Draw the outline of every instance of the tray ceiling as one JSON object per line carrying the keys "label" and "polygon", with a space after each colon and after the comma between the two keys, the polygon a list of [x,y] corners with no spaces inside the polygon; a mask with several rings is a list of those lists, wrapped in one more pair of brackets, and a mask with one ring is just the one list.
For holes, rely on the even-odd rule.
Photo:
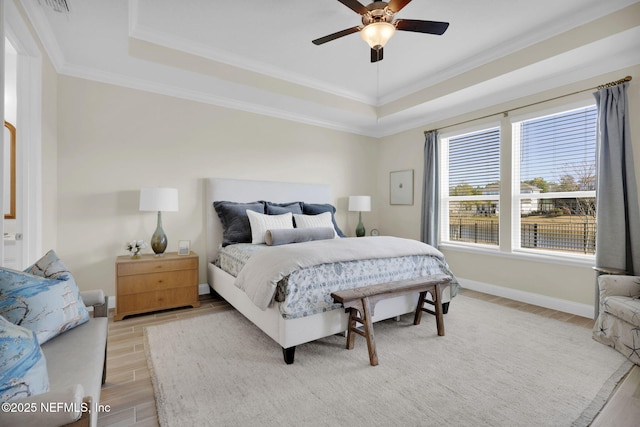
{"label": "tray ceiling", "polygon": [[369,48],[356,33],[317,47],[310,40],[359,24],[359,15],[335,0],[273,0],[224,2],[213,0],[67,0],[69,13],[55,12],[45,6],[46,2],[21,1],[58,73],[111,83],[370,136],[380,137],[456,115],[640,63],[640,10],[637,0],[551,0],[523,1],[505,0],[477,1],[413,0],[396,17],[451,22],[446,34],[439,36],[398,31],[386,45],[384,61],[373,64],[369,62]]}

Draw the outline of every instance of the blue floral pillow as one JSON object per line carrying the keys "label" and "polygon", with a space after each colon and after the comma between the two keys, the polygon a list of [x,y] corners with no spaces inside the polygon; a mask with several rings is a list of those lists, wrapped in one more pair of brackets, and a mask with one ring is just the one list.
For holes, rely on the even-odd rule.
{"label": "blue floral pillow", "polygon": [[46,361],[34,332],[14,324],[0,316],[0,402],[6,402],[47,392],[49,388],[49,384]]}
{"label": "blue floral pillow", "polygon": [[64,279],[68,277],[73,278],[71,274],[67,268],[57,255],[54,250],[49,250],[42,258],[23,271],[27,273],[34,275],[51,279]]}
{"label": "blue floral pillow", "polygon": [[[48,278],[4,268],[0,268],[0,314],[12,323],[28,328],[36,333],[39,343],[41,344],[58,335],[89,320],[89,314],[80,296],[78,287],[73,277],[52,251],[28,270],[32,269],[35,265],[54,264],[61,269],[50,276],[59,278]],[[45,272],[57,270],[53,268],[41,270]],[[48,262],[41,262],[48,256]]]}

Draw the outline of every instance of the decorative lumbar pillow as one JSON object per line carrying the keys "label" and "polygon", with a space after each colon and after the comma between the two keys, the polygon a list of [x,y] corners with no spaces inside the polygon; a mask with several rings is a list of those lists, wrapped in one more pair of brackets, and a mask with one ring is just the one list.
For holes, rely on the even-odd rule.
{"label": "decorative lumbar pillow", "polygon": [[264,214],[265,210],[263,202],[258,202],[244,203],[225,201],[214,201],[213,205],[221,222],[223,230],[223,237],[222,246],[238,243],[249,243],[253,240],[249,220],[246,211],[249,210]]}
{"label": "decorative lumbar pillow", "polygon": [[272,246],[295,243],[299,243],[317,240],[332,239],[335,237],[335,230],[331,227],[307,228],[283,229],[277,229],[267,230],[265,234],[265,243]]}
{"label": "decorative lumbar pillow", "polygon": [[293,229],[292,213],[290,212],[280,215],[267,215],[254,212],[248,209],[246,212],[248,216],[251,228],[252,238],[252,244],[258,244],[265,243],[265,234],[267,230],[274,229]]}
{"label": "decorative lumbar pillow", "polygon": [[[27,328],[35,332],[39,343],[41,344],[58,335],[89,320],[89,314],[80,296],[78,287],[72,275],[66,271],[57,271],[54,275],[58,275],[59,279],[51,279],[0,267],[0,314],[13,323]],[[64,266],[59,259],[58,268],[61,264],[64,270]]]}
{"label": "decorative lumbar pillow", "polygon": [[269,215],[276,215],[283,214],[287,212],[291,212],[293,214],[303,214],[302,206],[301,202],[278,203],[268,202],[265,202],[266,212]]}
{"label": "decorative lumbar pillow", "polygon": [[338,237],[337,233],[334,228],[332,220],[332,216],[331,212],[325,212],[315,215],[293,215],[296,226],[296,228],[304,229],[309,228],[330,228],[334,229],[334,237]]}
{"label": "decorative lumbar pillow", "polygon": [[329,204],[317,204],[303,203],[303,214],[308,215],[315,215],[320,214],[326,212],[330,212],[331,214],[332,225],[336,232],[339,237],[345,237],[345,235],[338,226],[335,220],[335,215],[336,209],[333,205]]}
{"label": "decorative lumbar pillow", "polygon": [[26,328],[14,324],[0,316],[0,402],[7,402],[43,393],[49,391],[49,382],[46,361],[34,332]]}

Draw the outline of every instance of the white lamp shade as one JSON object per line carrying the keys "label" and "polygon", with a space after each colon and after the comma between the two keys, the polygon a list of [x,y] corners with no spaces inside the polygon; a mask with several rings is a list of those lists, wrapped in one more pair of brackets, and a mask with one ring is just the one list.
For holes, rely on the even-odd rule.
{"label": "white lamp shade", "polygon": [[366,25],[361,31],[361,38],[373,49],[384,47],[387,42],[393,35],[396,29],[393,24],[386,22],[376,22]]}
{"label": "white lamp shade", "polygon": [[351,211],[367,212],[371,211],[371,196],[350,196],[349,199],[348,210]]}
{"label": "white lamp shade", "polygon": [[144,187],[140,189],[139,211],[162,211],[167,212],[174,211],[178,211],[178,190],[174,188],[148,187]]}

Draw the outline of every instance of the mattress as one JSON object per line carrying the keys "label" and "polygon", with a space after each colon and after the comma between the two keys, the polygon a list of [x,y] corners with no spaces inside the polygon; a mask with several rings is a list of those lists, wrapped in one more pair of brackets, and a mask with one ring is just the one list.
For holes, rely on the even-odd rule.
{"label": "mattress", "polygon": [[238,274],[244,266],[247,260],[255,253],[266,248],[266,245],[260,244],[242,243],[238,243],[220,248],[215,264],[217,266],[234,277],[237,277]]}

